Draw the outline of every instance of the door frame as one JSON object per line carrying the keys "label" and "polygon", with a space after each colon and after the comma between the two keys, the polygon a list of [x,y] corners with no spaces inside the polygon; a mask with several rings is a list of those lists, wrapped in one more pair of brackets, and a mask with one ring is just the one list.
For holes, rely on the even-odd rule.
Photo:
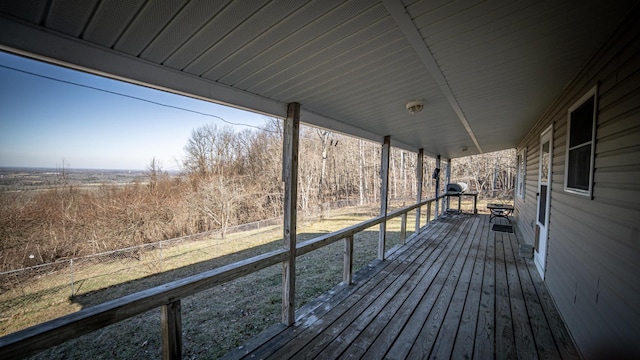
{"label": "door frame", "polygon": [[[534,253],[534,262],[539,273],[543,280],[545,277],[545,271],[548,252],[549,217],[552,185],[553,149],[553,125],[551,125],[540,134],[539,141],[539,155],[538,182],[536,202],[536,225]],[[544,207],[545,215],[544,222],[540,222],[540,216],[542,179],[543,163],[542,159],[543,145],[548,141],[549,143],[549,165],[547,171],[547,184]]]}

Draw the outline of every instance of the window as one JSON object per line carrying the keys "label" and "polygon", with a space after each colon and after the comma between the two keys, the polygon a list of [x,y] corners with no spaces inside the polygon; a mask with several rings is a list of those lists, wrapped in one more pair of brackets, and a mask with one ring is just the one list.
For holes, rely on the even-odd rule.
{"label": "window", "polygon": [[516,193],[518,197],[524,199],[525,193],[526,168],[526,148],[519,150],[517,157],[517,174]]}
{"label": "window", "polygon": [[594,87],[569,109],[568,114],[567,146],[565,168],[565,191],[581,195],[592,196],[595,149],[596,112],[597,108],[597,88]]}

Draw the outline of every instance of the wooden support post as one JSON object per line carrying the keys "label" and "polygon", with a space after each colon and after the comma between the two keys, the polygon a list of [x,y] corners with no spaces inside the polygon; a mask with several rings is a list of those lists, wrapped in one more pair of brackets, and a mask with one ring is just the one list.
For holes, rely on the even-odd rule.
{"label": "wooden support post", "polygon": [[400,235],[402,243],[403,246],[406,242],[406,233],[407,217],[407,213],[403,213],[401,216],[401,224]]}
{"label": "wooden support post", "polygon": [[352,284],[353,259],[354,238],[352,234],[351,236],[347,236],[344,240],[344,252],[343,257],[344,261],[343,276],[343,282],[346,284]]}
{"label": "wooden support post", "polygon": [[284,249],[288,250],[288,254],[287,258],[283,263],[283,276],[282,321],[285,325],[290,326],[295,322],[295,273],[296,251],[297,211],[298,156],[299,136],[300,105],[297,103],[291,103],[288,107],[287,117],[284,123],[283,146],[282,176],[284,183],[284,208],[283,243]]}
{"label": "wooden support post", "polygon": [[[447,159],[446,176],[446,185],[450,184],[451,182],[451,159]],[[444,197],[443,200],[443,212],[450,208],[450,197]],[[460,208],[460,197],[458,197],[458,208]],[[445,188],[445,193],[446,191],[446,186]]]}
{"label": "wooden support post", "polygon": [[440,192],[440,178],[439,173],[441,166],[441,158],[439,154],[436,159],[436,170],[435,175],[436,173],[435,186],[435,215],[434,219],[437,219],[439,216],[439,201],[438,197]]}
{"label": "wooden support post", "polygon": [[[387,217],[388,193],[389,167],[390,147],[390,136],[385,136],[382,149],[380,174],[381,178],[380,200],[381,204],[381,208],[380,215]],[[378,250],[378,259],[383,260],[385,259],[386,236],[386,219],[380,224]]]}
{"label": "wooden support post", "polygon": [[180,299],[176,301],[161,307],[162,339],[162,356],[164,360],[181,359],[182,351],[181,313],[181,306]]}
{"label": "wooden support post", "polygon": [[[417,192],[416,199],[416,203],[419,203],[422,199],[423,175],[423,167],[424,153],[424,149],[420,148],[418,152],[417,159],[416,178]],[[421,226],[420,227],[421,219],[421,209],[419,206],[416,210],[416,215],[415,232],[419,233]]]}
{"label": "wooden support post", "polygon": [[426,221],[426,225],[428,225],[430,223],[431,219],[431,214],[432,202],[429,202],[427,206]]}
{"label": "wooden support post", "polygon": [[477,214],[477,196],[478,196],[477,194],[473,194],[473,214]]}

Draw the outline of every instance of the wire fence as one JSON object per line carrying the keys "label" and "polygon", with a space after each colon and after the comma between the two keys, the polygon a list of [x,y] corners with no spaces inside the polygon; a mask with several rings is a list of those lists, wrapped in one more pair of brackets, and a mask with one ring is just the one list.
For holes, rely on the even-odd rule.
{"label": "wire fence", "polygon": [[[222,240],[221,230],[210,231],[152,243],[95,254],[77,258],[59,260],[53,263],[42,264],[31,267],[0,273],[0,291],[5,291],[14,288],[26,280],[42,279],[47,276],[62,276],[66,272],[68,277],[70,296],[75,296],[80,289],[76,283],[85,282],[95,276],[111,276],[123,271],[130,271],[134,268],[138,268],[147,273],[155,273],[163,271],[166,254],[162,252],[181,244],[197,242],[216,242],[211,244],[202,244],[206,246],[214,246]],[[226,235],[237,233],[263,229],[281,224],[282,218],[273,218],[230,227],[226,231]],[[91,266],[97,264],[108,264],[113,264],[112,268],[113,272],[109,272],[102,266],[99,273],[95,273],[91,270]],[[184,251],[189,252],[189,248]],[[175,257],[175,253],[170,256]]]}
{"label": "wire fence", "polygon": [[[264,231],[273,230],[282,225],[282,217],[277,217],[227,228],[223,239],[221,230],[206,232],[77,258],[65,259],[50,263],[0,273],[0,336],[76,311],[88,304],[78,299],[100,291],[105,292],[99,296],[102,301],[126,295],[139,289],[141,285],[133,286],[127,291],[122,284],[144,280],[146,287],[156,286],[176,279],[241,260],[243,256],[250,256],[275,249],[281,245],[264,236]],[[358,205],[357,200],[342,200],[328,203],[303,211],[301,221],[312,221],[328,216],[332,210]],[[43,312],[37,316],[26,316],[35,312]],[[51,313],[46,309],[57,309]],[[242,232],[241,236],[233,235]]]}

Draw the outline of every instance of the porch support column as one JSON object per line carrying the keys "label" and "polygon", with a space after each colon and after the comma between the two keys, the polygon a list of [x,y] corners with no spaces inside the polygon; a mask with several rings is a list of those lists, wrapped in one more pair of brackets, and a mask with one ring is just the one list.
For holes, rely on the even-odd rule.
{"label": "porch support column", "polygon": [[[387,215],[389,168],[390,148],[390,136],[385,136],[382,149],[381,162],[381,168],[380,172],[381,180],[380,196],[381,208],[380,215],[386,217]],[[378,259],[383,260],[385,259],[386,231],[386,218],[380,225],[378,251]]]}
{"label": "porch support column", "polygon": [[[441,161],[441,157],[439,154],[436,158],[436,168],[434,172],[435,178],[435,197],[437,198],[440,192],[440,175]],[[436,200],[435,203],[435,210],[434,219],[437,219],[439,216],[439,200]]]}
{"label": "porch support column", "polygon": [[[451,183],[451,159],[447,159],[446,176],[446,184],[445,186]],[[443,200],[443,212],[450,208],[450,197],[444,197]],[[460,197],[458,197],[458,201],[460,201]],[[446,191],[446,187],[445,188],[445,193]]]}
{"label": "porch support column", "polygon": [[[420,148],[418,152],[417,158],[416,179],[417,194],[416,197],[416,203],[419,203],[422,199],[423,175],[423,169],[424,149]],[[416,210],[415,232],[418,233],[420,229],[421,209],[419,206]]]}
{"label": "porch support column", "polygon": [[284,122],[282,172],[282,177],[284,184],[284,227],[283,242],[284,249],[288,250],[288,257],[283,263],[283,276],[282,321],[285,325],[290,326],[295,322],[295,268],[296,254],[297,208],[298,158],[299,136],[300,104],[296,103],[290,103],[288,107],[287,117]]}

